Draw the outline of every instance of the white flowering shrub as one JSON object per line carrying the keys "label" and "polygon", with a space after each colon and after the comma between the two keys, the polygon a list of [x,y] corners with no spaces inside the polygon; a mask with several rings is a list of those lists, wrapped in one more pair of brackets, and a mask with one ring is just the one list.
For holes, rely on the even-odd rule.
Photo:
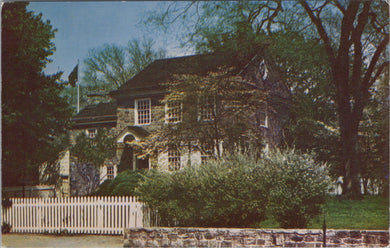
{"label": "white flowering shrub", "polygon": [[321,205],[325,202],[328,186],[330,182],[327,166],[314,160],[313,156],[308,154],[298,154],[292,149],[287,150],[277,150],[270,154],[267,158],[263,160],[268,177],[270,181],[268,209],[279,223],[282,228],[305,228],[310,220],[321,212]]}
{"label": "white flowering shrub", "polygon": [[321,207],[325,200],[325,194],[328,184],[328,179],[326,167],[316,162],[311,155],[303,154],[297,154],[292,150],[281,151],[277,150],[266,157],[257,160],[241,155],[233,155],[220,160],[211,161],[207,164],[198,166],[188,166],[183,170],[173,173],[153,171],[148,171],[138,186],[136,191],[141,199],[154,209],[158,210],[160,225],[171,226],[215,227],[255,227],[259,223],[267,218],[266,211],[275,216],[281,227],[290,228],[296,228],[305,227],[310,219],[320,213]]}

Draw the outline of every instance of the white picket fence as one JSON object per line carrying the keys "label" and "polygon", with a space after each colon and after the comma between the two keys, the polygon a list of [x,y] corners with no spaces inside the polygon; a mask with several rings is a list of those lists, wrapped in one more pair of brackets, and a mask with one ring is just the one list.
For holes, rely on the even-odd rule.
{"label": "white picket fence", "polygon": [[9,223],[12,227],[11,232],[18,233],[57,233],[64,232],[76,234],[123,234],[124,228],[135,227],[144,227],[144,223],[148,224],[148,217],[145,210],[145,206],[134,197],[123,197],[113,196],[111,197],[79,197],[57,198],[9,198],[12,202],[12,207],[6,209],[2,209],[2,222]]}

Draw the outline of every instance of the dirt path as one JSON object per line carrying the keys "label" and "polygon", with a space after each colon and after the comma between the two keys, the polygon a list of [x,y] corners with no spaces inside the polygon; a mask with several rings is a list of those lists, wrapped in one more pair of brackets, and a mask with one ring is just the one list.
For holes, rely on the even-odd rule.
{"label": "dirt path", "polygon": [[89,248],[98,247],[111,247],[116,248],[123,247],[123,236],[89,235],[62,236],[49,235],[37,234],[4,234],[1,238],[1,247],[72,247],[91,247]]}

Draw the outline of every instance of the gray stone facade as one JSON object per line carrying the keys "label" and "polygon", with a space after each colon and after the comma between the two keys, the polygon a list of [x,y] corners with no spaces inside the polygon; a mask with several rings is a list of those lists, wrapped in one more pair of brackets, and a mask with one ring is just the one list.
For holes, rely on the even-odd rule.
{"label": "gray stone facade", "polygon": [[[323,232],[317,229],[310,230],[306,229],[293,230],[289,229],[277,229],[273,230],[263,229],[235,229],[231,228],[227,229],[203,228],[151,228],[147,229],[141,228],[135,228],[133,229],[126,229],[124,233],[124,247],[324,247]],[[379,231],[354,230],[327,230],[326,235],[326,247],[385,247],[389,245],[389,232],[381,230]]]}

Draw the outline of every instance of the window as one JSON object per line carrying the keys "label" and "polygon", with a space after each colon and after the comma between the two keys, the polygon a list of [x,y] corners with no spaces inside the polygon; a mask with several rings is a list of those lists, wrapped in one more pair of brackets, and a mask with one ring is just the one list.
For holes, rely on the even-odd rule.
{"label": "window", "polygon": [[209,144],[205,145],[202,146],[201,155],[201,164],[205,164],[206,163],[212,158],[213,150],[213,146]]}
{"label": "window", "polygon": [[263,104],[256,114],[256,121],[258,125],[258,126],[268,128],[268,113],[267,109],[268,109],[266,104]]}
{"label": "window", "polygon": [[207,96],[203,96],[205,97],[200,97],[199,102],[199,116],[200,120],[209,121],[214,119],[215,102],[214,98]]}
{"label": "window", "polygon": [[114,166],[107,166],[107,179],[112,180],[114,179],[115,175]]}
{"label": "window", "polygon": [[135,102],[135,125],[146,125],[150,124],[151,120],[151,102],[150,98],[145,98],[147,99],[136,99]]}
{"label": "window", "polygon": [[258,125],[262,127],[266,127],[267,129],[268,125],[268,119],[267,112],[263,111],[259,111],[257,114],[257,121]]}
{"label": "window", "polygon": [[97,129],[93,128],[92,129],[88,129],[86,130],[86,134],[88,138],[93,139],[95,138],[97,133]]}
{"label": "window", "polygon": [[174,171],[179,170],[181,166],[180,167],[181,161],[180,152],[178,149],[171,147],[169,147],[168,150],[168,162],[169,170]]}
{"label": "window", "polygon": [[174,123],[181,122],[182,118],[182,102],[179,100],[175,100],[173,101],[169,101],[166,105],[166,123]]}

